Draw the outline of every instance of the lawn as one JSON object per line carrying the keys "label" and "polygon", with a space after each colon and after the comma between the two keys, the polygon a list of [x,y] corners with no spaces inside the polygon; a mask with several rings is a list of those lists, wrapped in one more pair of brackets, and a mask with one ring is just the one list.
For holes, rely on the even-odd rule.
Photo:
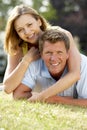
{"label": "lawn", "polygon": [[0,130],[87,130],[87,108],[78,107],[74,106],[62,105],[56,105],[37,103],[30,103],[27,101],[22,100],[18,101],[15,101],[13,100],[11,95],[6,95],[2,90],[0,93]]}

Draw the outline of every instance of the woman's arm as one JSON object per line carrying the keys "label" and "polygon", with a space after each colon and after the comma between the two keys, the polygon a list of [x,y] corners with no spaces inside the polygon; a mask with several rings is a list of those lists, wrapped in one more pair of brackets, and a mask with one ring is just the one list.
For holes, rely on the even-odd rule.
{"label": "woman's arm", "polygon": [[17,55],[13,56],[8,56],[8,61],[7,68],[5,74],[3,83],[4,89],[6,93],[10,93],[15,90],[20,83],[29,65],[32,61],[37,59],[40,56],[38,50],[33,47],[34,48],[31,48],[28,52],[23,58],[20,62],[20,60],[22,57],[22,52],[20,51]]}
{"label": "woman's arm", "polygon": [[[69,53],[68,66],[68,71],[74,74],[74,76],[76,76],[76,81],[80,79],[80,64],[81,58],[80,53],[77,47],[75,42],[74,41],[72,36],[71,33],[65,30],[64,30],[68,37],[69,37],[70,41],[70,46]],[[77,75],[75,75],[75,74],[76,74]]]}

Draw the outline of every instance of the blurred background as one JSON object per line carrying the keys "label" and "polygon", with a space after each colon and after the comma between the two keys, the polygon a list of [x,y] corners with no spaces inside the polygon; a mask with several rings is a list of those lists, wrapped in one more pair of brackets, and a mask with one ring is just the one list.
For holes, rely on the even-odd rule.
{"label": "blurred background", "polygon": [[7,57],[5,52],[4,52],[3,48],[5,33],[6,22],[10,13],[14,6],[21,4],[26,4],[32,7],[38,11],[41,14],[53,25],[57,25],[70,31],[72,34],[74,38],[75,42],[81,53],[85,53],[83,54],[87,55],[87,20],[87,0],[0,0],[0,84],[3,80],[3,78],[7,63]]}

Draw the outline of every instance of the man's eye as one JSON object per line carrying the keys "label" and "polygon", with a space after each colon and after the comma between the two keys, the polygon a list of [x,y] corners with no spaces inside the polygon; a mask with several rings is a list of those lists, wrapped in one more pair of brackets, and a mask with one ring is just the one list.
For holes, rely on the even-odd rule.
{"label": "man's eye", "polygon": [[58,54],[62,54],[62,52],[60,51],[58,52],[56,53]]}
{"label": "man's eye", "polygon": [[49,52],[46,52],[47,55],[48,53],[48,55],[53,53]]}

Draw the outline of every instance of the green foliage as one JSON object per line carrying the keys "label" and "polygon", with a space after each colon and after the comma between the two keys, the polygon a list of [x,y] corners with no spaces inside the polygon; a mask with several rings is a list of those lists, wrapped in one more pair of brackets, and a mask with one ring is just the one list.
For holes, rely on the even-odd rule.
{"label": "green foliage", "polygon": [[48,7],[47,6],[47,11],[46,12],[42,12],[42,14],[46,19],[50,21],[50,20],[54,19],[55,21],[57,19],[56,15],[56,11],[52,6],[50,3]]}
{"label": "green foliage", "polygon": [[47,20],[51,21],[50,20],[54,19],[55,21],[56,17],[56,10],[51,6],[53,5],[51,5],[49,0],[39,0],[35,1],[37,0],[32,0],[33,2],[33,8],[37,10],[39,13],[43,15],[43,18],[44,16]]}
{"label": "green foliage", "polygon": [[53,105],[42,103],[44,104],[38,103],[30,103],[27,101],[22,100],[18,101],[15,101],[13,100],[11,95],[7,95],[3,92],[0,92],[0,130],[87,130],[87,112],[86,108],[76,107],[64,105]]}
{"label": "green foliage", "polygon": [[16,0],[0,0],[0,30],[4,30],[6,25],[6,23],[8,16],[8,11],[18,4],[21,4],[23,2]]}

